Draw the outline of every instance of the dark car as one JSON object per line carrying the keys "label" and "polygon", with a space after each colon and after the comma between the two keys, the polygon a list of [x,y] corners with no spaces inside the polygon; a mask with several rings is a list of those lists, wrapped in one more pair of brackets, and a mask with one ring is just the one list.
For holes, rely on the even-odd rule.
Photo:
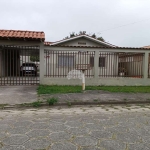
{"label": "dark car", "polygon": [[32,75],[37,76],[37,67],[35,63],[23,63],[21,67],[20,68],[20,74],[23,76],[28,75]]}

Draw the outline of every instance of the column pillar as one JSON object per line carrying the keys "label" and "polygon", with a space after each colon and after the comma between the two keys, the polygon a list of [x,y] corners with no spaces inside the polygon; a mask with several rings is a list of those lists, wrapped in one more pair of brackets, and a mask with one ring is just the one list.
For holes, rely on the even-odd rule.
{"label": "column pillar", "polygon": [[99,63],[99,51],[97,51],[99,50],[95,51],[94,62],[94,78],[98,79],[99,75],[99,65],[98,67]]}
{"label": "column pillar", "polygon": [[43,41],[40,45],[40,53],[39,51],[40,57],[40,84],[44,83],[43,82],[45,70],[44,61],[44,43]]}
{"label": "column pillar", "polygon": [[148,77],[148,66],[149,68],[148,64],[149,58],[149,53],[147,52],[145,52],[143,64],[143,73],[144,79],[147,79]]}

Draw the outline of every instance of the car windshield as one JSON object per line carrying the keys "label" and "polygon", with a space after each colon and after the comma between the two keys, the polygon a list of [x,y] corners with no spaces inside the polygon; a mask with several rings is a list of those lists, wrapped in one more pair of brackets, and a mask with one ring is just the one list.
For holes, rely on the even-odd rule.
{"label": "car windshield", "polygon": [[21,66],[31,66],[35,67],[35,64],[29,63],[25,63]]}

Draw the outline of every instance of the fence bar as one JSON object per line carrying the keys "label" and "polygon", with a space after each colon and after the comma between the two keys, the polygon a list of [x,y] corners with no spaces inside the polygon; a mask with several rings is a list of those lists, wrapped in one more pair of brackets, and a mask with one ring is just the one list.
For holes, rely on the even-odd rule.
{"label": "fence bar", "polygon": [[85,71],[85,76],[88,77],[92,77],[94,76],[93,71],[94,63],[92,67],[90,64],[90,58],[93,57],[94,59],[94,52],[86,52],[74,51],[76,52],[68,51],[51,51],[45,50],[44,52],[45,54],[46,59],[48,55],[50,55],[49,59],[46,64],[45,75],[45,77],[61,77],[66,78],[67,75],[69,71],[74,70],[72,69],[77,69],[76,66],[77,65],[84,65],[82,64],[90,65],[91,67],[90,69]]}
{"label": "fence bar", "polygon": [[[57,77],[66,78],[68,72],[74,69],[77,69],[75,65],[80,65],[87,64],[91,66],[91,68],[85,71],[85,77],[95,77],[97,76],[106,78],[107,77],[115,77],[142,78],[143,76],[143,71],[140,69],[143,69],[143,53],[132,53],[104,52],[94,51],[96,52],[90,51],[86,52],[88,51],[83,52],[79,51],[51,51],[49,63],[47,64],[46,65],[46,70],[48,69],[50,70],[45,72],[45,77]],[[49,50],[45,50],[45,53],[46,57],[49,53]],[[93,69],[96,64],[97,67],[94,72],[93,73]]]}

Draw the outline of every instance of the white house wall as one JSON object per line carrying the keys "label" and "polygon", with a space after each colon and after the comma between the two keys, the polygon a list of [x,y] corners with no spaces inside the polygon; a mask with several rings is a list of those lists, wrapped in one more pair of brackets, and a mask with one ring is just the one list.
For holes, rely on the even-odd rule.
{"label": "white house wall", "polygon": [[[105,45],[101,44],[95,42],[82,37],[82,38],[75,39],[70,41],[59,44],[57,45],[63,45],[76,46],[103,46]],[[80,43],[82,44],[79,44]],[[87,44],[84,44],[85,43]]]}
{"label": "white house wall", "polygon": [[[128,75],[131,76],[136,76],[134,77],[142,75],[143,69],[143,62],[141,61],[139,62],[134,62],[130,63],[132,62],[127,62],[126,65],[127,65]],[[134,70],[132,66],[132,64],[134,66]]]}
{"label": "white house wall", "polygon": [[100,56],[103,55],[101,56],[105,57],[105,67],[99,67],[99,76],[108,76],[106,77],[111,76],[109,77],[113,76],[117,76],[118,74],[118,55],[114,53],[108,53],[102,52],[101,51]]}

